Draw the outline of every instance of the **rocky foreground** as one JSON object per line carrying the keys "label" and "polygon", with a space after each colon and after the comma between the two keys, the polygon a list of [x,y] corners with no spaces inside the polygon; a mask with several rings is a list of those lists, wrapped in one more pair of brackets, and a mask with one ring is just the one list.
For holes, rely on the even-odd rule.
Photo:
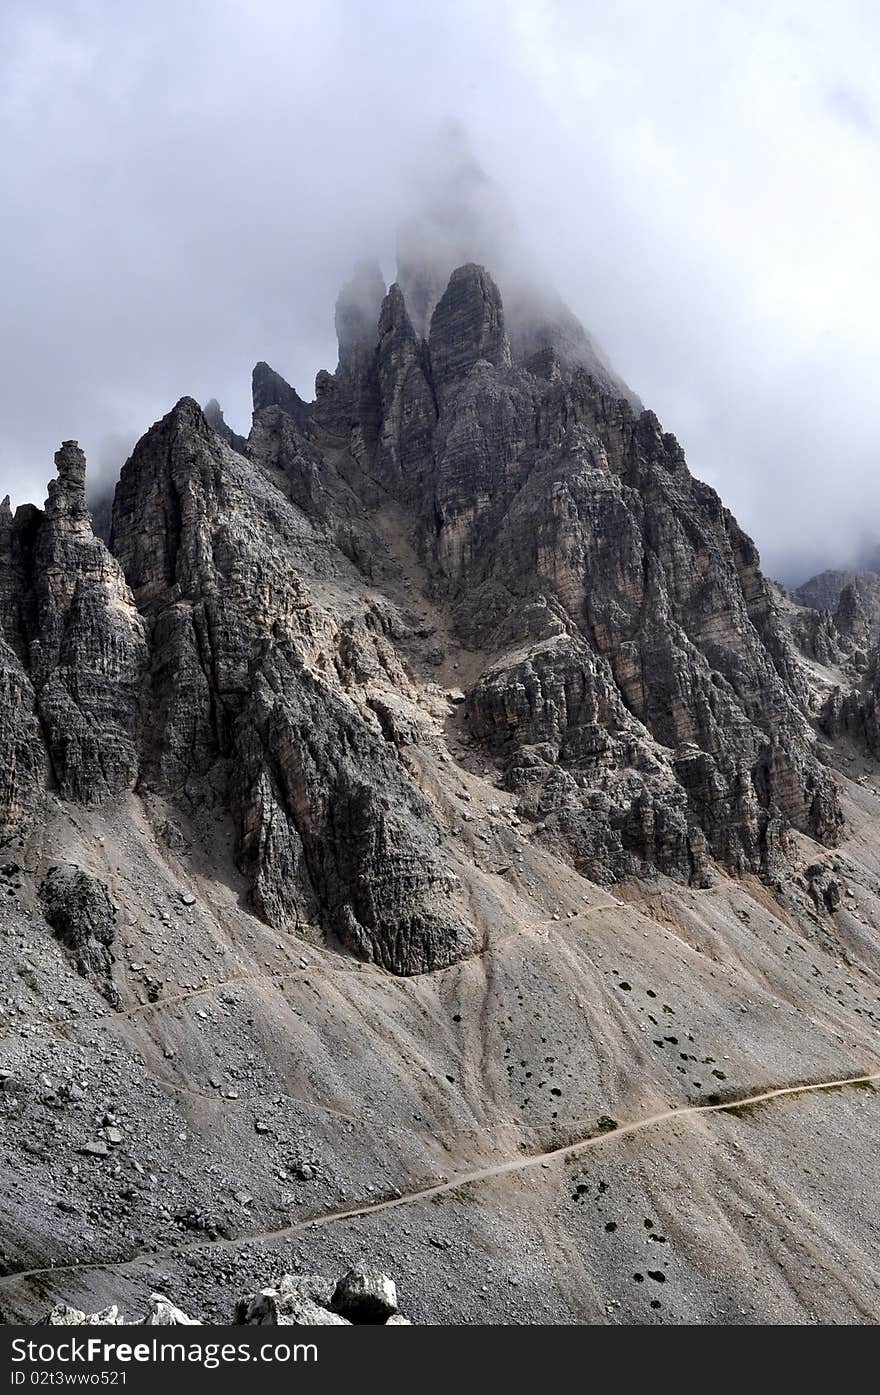
{"label": "rocky foreground", "polygon": [[[375,1325],[411,1325],[398,1311],[396,1285],[388,1276],[373,1270],[360,1268],[351,1270],[337,1282],[318,1276],[282,1275],[274,1285],[239,1299],[229,1320],[236,1325],[286,1325],[301,1326],[370,1324]],[[101,1311],[90,1313],[60,1303],[45,1318],[46,1325],[119,1325],[127,1322],[115,1304]],[[141,1321],[146,1325],[200,1325],[200,1320],[190,1317],[162,1294],[151,1294],[149,1312]]]}
{"label": "rocky foreground", "polygon": [[[363,1252],[408,1280],[407,1310],[418,1321],[875,1321],[880,1290],[871,1202],[878,1178],[871,1089],[795,1100],[609,1140],[581,1164],[559,1161],[420,1201],[424,1188],[678,1105],[865,1072],[879,1059],[878,619],[871,582],[845,576],[791,597],[762,576],[757,550],[712,490],[691,476],[678,443],[611,372],[582,328],[545,295],[501,292],[485,268],[406,265],[387,292],[377,269],[362,268],[338,303],[339,363],[308,404],[266,363],[253,370],[254,423],[247,439],[186,396],[143,437],[122,469],[106,528],[94,531],[78,444],[62,444],[45,506],[0,511],[0,998],[3,1142],[0,1309],[5,1320],[38,1320],[59,1303],[144,1313],[153,1292],[187,1294],[205,1321],[227,1320],[234,1297],[273,1273],[346,1272]],[[346,1216],[381,1199],[402,1201],[392,1211]]]}

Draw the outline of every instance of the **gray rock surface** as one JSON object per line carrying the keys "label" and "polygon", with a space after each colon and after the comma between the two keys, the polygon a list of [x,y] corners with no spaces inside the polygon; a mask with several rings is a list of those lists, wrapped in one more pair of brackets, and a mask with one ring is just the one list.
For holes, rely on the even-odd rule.
{"label": "gray rock surface", "polygon": [[58,1304],[50,1311],[45,1320],[46,1325],[120,1325],[124,1322],[115,1304],[101,1311],[88,1313],[65,1304]]}
{"label": "gray rock surface", "polygon": [[[397,1310],[394,1280],[377,1271],[359,1269],[351,1271],[336,1283],[320,1276],[284,1274],[275,1286],[241,1298],[235,1307],[234,1320],[237,1325],[294,1325],[298,1326],[400,1323],[411,1325]],[[54,1306],[45,1319],[46,1325],[111,1325],[125,1323],[116,1304],[92,1313],[61,1303]],[[150,1295],[147,1315],[142,1319],[143,1325],[202,1325],[199,1319],[190,1317],[163,1293],[154,1292]]]}
{"label": "gray rock surface", "polygon": [[0,659],[6,718],[0,729],[1,751],[7,789],[0,820],[8,837],[32,828],[41,792],[49,778],[63,796],[89,805],[104,802],[133,785],[137,772],[140,720],[139,698],[146,657],[143,626],[116,561],[93,531],[85,500],[85,460],[76,442],[65,442],[55,456],[57,478],[51,482],[44,512],[24,505],[11,518],[7,504],[0,519],[0,607],[5,641]]}
{"label": "gray rock surface", "polygon": [[144,1321],[145,1325],[201,1325],[199,1320],[191,1318],[175,1305],[164,1295],[160,1293],[153,1293],[150,1299],[150,1310]]}
{"label": "gray rock surface", "polygon": [[350,1271],[337,1282],[315,1275],[283,1275],[276,1284],[239,1300],[235,1312],[235,1322],[242,1325],[341,1325],[386,1323],[398,1313],[396,1290],[393,1280],[378,1271],[358,1267]]}
{"label": "gray rock surface", "polygon": [[821,611],[836,611],[843,590],[848,586],[853,586],[863,607],[871,617],[874,627],[880,626],[880,575],[873,571],[853,570],[828,570],[818,574],[794,589],[791,594],[799,605]]}

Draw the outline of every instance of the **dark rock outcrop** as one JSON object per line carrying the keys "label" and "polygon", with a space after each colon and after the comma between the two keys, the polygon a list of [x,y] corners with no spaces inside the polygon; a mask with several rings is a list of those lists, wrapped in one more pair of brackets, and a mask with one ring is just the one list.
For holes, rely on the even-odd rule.
{"label": "dark rock outcrop", "polygon": [[[833,784],[813,752],[807,689],[754,548],[709,488],[691,479],[676,439],[662,432],[655,416],[610,393],[580,364],[556,355],[552,373],[511,365],[500,295],[483,269],[466,265],[454,274],[432,317],[425,361],[399,290],[391,289],[380,325],[380,369],[384,414],[377,459],[389,489],[415,511],[418,545],[430,569],[434,594],[448,599],[462,641],[497,656],[467,697],[474,734],[505,763],[505,781],[549,827],[559,828],[585,870],[619,875],[648,864],[688,877],[709,852],[736,870],[766,868],[778,858],[786,822],[833,842],[841,822]],[[545,640],[556,638],[550,680]]]}
{"label": "dark rock outcrop", "polygon": [[75,442],[66,442],[55,456],[59,478],[51,482],[45,510],[34,535],[30,560],[33,624],[29,649],[29,667],[55,778],[61,794],[87,803],[100,802],[135,783],[138,764],[139,689],[146,656],[142,625],[118,564],[92,530],[85,499],[85,458]]}
{"label": "dark rock outcrop", "polygon": [[252,376],[252,391],[254,412],[257,413],[269,407],[277,407],[297,422],[301,427],[305,427],[309,417],[309,408],[296,391],[266,363],[261,361],[255,366]]}
{"label": "dark rock outcrop", "polygon": [[398,1311],[396,1285],[390,1277],[377,1270],[358,1267],[350,1270],[339,1280],[331,1301],[331,1307],[350,1322],[376,1324],[384,1323]]}
{"label": "dark rock outcrop", "polygon": [[880,575],[871,571],[827,570],[811,578],[792,591],[792,597],[799,605],[818,610],[834,611],[837,607],[844,587],[851,586],[855,589],[863,608],[875,626],[880,624]]}
{"label": "dark rock outcrop", "polygon": [[857,587],[851,582],[842,588],[834,614],[834,626],[844,649],[851,657],[857,670],[864,671],[867,667],[867,658],[871,643],[871,627]]}
{"label": "dark rock outcrop", "polygon": [[78,972],[84,977],[97,981],[103,992],[115,1002],[116,998],[110,979],[113,957],[111,949],[114,940],[117,912],[104,883],[76,866],[51,866],[38,889],[45,917],[59,941],[75,962]]}
{"label": "dark rock outcrop", "polygon": [[880,756],[880,647],[875,647],[867,661],[865,673],[857,685],[850,686],[836,685],[826,697],[819,716],[819,725],[824,734],[832,738],[847,736],[873,756]]}
{"label": "dark rock outcrop", "polygon": [[793,641],[799,651],[808,658],[828,666],[842,662],[844,656],[841,647],[840,636],[835,626],[833,614],[826,610],[820,611],[804,607],[794,609],[787,620]]}
{"label": "dark rock outcrop", "polygon": [[34,689],[18,656],[6,641],[0,641],[0,847],[24,839],[33,827],[39,812],[48,774],[48,760],[40,726]]}
{"label": "dark rock outcrop", "polygon": [[604,393],[616,398],[626,398],[637,412],[643,407],[635,393],[617,376],[604,354],[576,317],[558,297],[533,285],[518,285],[505,298],[506,319],[513,361],[538,376],[559,377],[564,371],[579,367],[584,369]]}

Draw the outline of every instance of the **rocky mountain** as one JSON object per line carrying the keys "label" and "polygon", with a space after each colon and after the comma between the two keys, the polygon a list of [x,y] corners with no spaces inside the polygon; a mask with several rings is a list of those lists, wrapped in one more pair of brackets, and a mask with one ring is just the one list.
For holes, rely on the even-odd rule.
{"label": "rocky mountain", "polygon": [[[717,1109],[722,1091],[860,1071],[876,1057],[874,904],[880,849],[852,861],[851,765],[878,755],[876,627],[856,580],[804,591],[805,610],[763,578],[757,550],[713,491],[691,475],[678,442],[615,375],[583,328],[550,296],[519,290],[507,306],[488,269],[465,262],[441,286],[436,265],[406,262],[387,291],[377,266],[361,265],[337,302],[338,368],[319,374],[310,404],[264,362],[253,370],[253,425],[246,440],[227,427],[220,406],[183,397],[138,443],[118,479],[107,543],[94,533],[85,501],[85,461],[75,441],[61,445],[46,505],[0,514],[0,829],[7,857],[11,1000],[3,1096],[14,1162],[0,1304],[30,1316],[46,1298],[104,1302],[119,1296],[104,1267],[123,1264],[136,1285],[152,1246],[169,1269],[188,1246],[241,1235],[237,1278],[260,1267],[246,1236],[302,1236],[313,1183],[329,1211],[343,1195],[419,1193],[419,1178],[488,1148],[538,1153],[616,1096],[640,1110],[682,1085]],[[636,1320],[630,1297],[601,1298],[606,1270],[538,1298],[534,1260],[519,1313],[512,1290],[490,1310],[490,1320]],[[714,1301],[694,1255],[673,1316],[712,1321]],[[47,1225],[36,1197],[62,1193],[68,1176],[83,1180],[87,1200],[62,1209],[69,1235]],[[766,1258],[754,1270],[798,1321],[801,1281]],[[415,1265],[416,1311],[460,1321]],[[190,1193],[176,1210],[150,1191],[161,1165]],[[208,1248],[202,1272],[207,1307],[224,1310]],[[627,1021],[622,1005],[638,979],[645,1021]],[[765,1176],[764,1135],[755,1143],[754,1176]],[[499,1221],[486,1219],[482,1245],[497,1245]],[[566,1221],[546,1243],[571,1247]],[[62,1260],[74,1284],[45,1277]],[[664,1224],[687,1247],[673,1209]]]}
{"label": "rocky mountain", "polygon": [[188,801],[218,801],[236,821],[238,859],[257,911],[280,930],[311,926],[398,973],[431,970],[479,948],[439,819],[401,753],[418,744],[418,642],[437,633],[381,595],[376,580],[401,570],[370,513],[392,503],[427,578],[426,601],[444,606],[449,641],[478,657],[464,696],[465,726],[527,818],[588,877],[606,881],[654,868],[699,886],[716,860],[733,871],[775,872],[790,826],[833,844],[841,823],[834,787],[816,754],[804,689],[753,547],[712,491],[692,480],[675,439],[592,376],[546,323],[513,354],[500,293],[486,270],[469,264],[454,272],[432,315],[428,339],[418,339],[398,285],[385,296],[378,270],[362,270],[338,302],[340,362],[310,410],[264,365],[256,371],[254,424],[248,444],[229,431],[218,408],[183,399],[137,446],[117,485],[109,550],[92,536],[84,504],[84,463],[72,442],[63,446],[45,515],[27,509],[10,522],[6,640],[20,661],[15,679],[42,728],[15,724],[6,765],[10,832],[28,827],[47,769],[64,796],[93,805],[132,787]]}

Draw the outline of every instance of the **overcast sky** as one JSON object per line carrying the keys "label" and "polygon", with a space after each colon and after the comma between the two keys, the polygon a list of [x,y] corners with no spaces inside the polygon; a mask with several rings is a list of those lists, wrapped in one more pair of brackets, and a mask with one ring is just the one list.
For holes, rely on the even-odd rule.
{"label": "overcast sky", "polygon": [[5,0],[0,11],[0,133],[4,158],[0,258],[0,491],[41,503],[59,440],[78,437],[95,469],[118,470],[132,441],[183,394],[218,397],[237,430],[249,429],[251,367],[263,357],[310,398],[317,369],[336,366],[332,303],[355,258],[376,251],[391,279],[395,228],[409,206],[430,193],[436,132],[457,119],[510,210],[511,240],[551,280],[608,353],[616,368],[683,443],[693,472],[713,483],[758,542],[768,571],[792,580],[880,541],[880,298],[876,263],[880,246],[880,5],[853,0],[447,0],[431,7],[406,0],[154,0],[138,6],[107,0]]}

